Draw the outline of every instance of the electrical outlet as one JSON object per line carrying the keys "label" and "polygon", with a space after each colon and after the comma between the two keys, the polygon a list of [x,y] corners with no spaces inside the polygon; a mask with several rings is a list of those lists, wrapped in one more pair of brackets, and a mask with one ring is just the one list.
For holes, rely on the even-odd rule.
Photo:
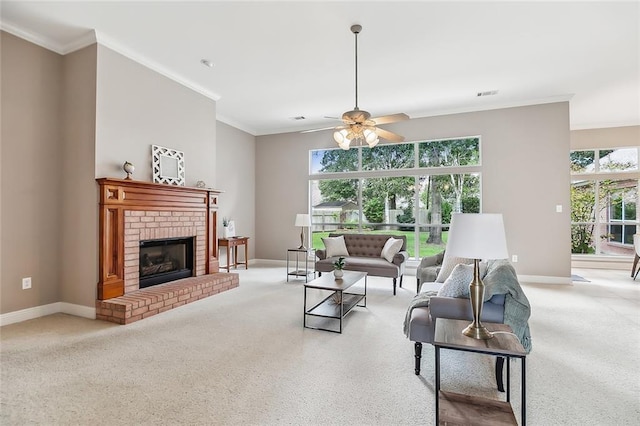
{"label": "electrical outlet", "polygon": [[513,263],[517,263],[518,261],[518,255],[512,255],[512,261]]}
{"label": "electrical outlet", "polygon": [[22,279],[22,290],[29,289],[32,287],[32,279],[31,277],[27,277]]}
{"label": "electrical outlet", "polygon": [[556,211],[557,213],[561,213],[563,210],[563,206],[561,205],[556,205]]}

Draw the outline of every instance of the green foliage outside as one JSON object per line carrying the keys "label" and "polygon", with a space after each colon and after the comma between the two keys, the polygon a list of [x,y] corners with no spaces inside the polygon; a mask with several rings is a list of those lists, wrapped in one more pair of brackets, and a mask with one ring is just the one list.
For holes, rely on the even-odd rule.
{"label": "green foliage outside", "polygon": [[571,205],[571,222],[572,220],[571,235],[572,253],[577,254],[591,254],[595,253],[595,247],[593,239],[593,235],[595,215],[595,192],[593,184],[588,184],[581,186],[572,185],[570,193]]}
{"label": "green foliage outside", "polygon": [[[412,258],[420,258],[437,254],[444,250],[448,237],[448,232],[446,231],[442,232],[443,238],[443,245],[427,244],[423,243],[427,240],[429,233],[427,232],[420,232],[419,236],[421,243],[418,256],[415,256],[414,250],[415,236],[415,231],[381,230],[376,231],[368,231],[365,233],[378,234],[403,235],[407,238],[407,250]],[[322,238],[329,236],[330,231],[323,232],[312,232],[312,247],[316,249],[323,249],[324,246]],[[331,231],[331,233],[345,233],[350,231],[341,229],[335,231]]]}
{"label": "green foliage outside", "polygon": [[384,220],[384,203],[381,199],[377,198],[370,198],[365,201],[364,205],[363,212],[368,221],[374,223],[382,223]]}
{"label": "green foliage outside", "polygon": [[462,200],[462,211],[466,213],[480,213],[480,199],[477,197],[464,197]]}

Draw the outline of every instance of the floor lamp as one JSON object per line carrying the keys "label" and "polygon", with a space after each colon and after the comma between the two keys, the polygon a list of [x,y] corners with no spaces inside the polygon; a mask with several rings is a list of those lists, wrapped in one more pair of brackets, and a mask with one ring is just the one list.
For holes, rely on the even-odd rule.
{"label": "floor lamp", "polygon": [[462,331],[464,335],[477,339],[488,339],[493,337],[492,333],[487,330],[481,323],[480,319],[483,305],[485,288],[480,276],[479,263],[481,259],[504,259],[509,257],[507,248],[502,214],[478,214],[456,213],[452,217],[446,250],[447,256],[463,257],[474,260],[473,278],[470,284],[470,300],[473,316],[473,322]]}

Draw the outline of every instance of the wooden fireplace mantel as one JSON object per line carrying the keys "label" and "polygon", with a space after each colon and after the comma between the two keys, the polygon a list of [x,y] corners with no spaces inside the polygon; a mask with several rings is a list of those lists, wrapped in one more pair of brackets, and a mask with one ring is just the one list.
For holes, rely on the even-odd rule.
{"label": "wooden fireplace mantel", "polygon": [[217,223],[218,197],[221,191],[210,189],[187,187],[113,178],[96,178],[100,188],[99,230],[99,281],[97,285],[97,296],[100,301],[124,295],[125,289],[125,262],[124,255],[125,249],[124,214],[125,210],[152,211],[193,211],[206,212],[205,274],[219,272],[219,263],[217,257]]}

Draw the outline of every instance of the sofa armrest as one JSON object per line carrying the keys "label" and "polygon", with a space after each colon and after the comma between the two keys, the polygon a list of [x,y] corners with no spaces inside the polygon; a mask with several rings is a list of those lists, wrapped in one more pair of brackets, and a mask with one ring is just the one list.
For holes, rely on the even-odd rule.
{"label": "sofa armrest", "polygon": [[322,260],[326,258],[326,250],[324,249],[317,249],[316,252],[316,257],[320,260]]}
{"label": "sofa armrest", "polygon": [[465,319],[472,319],[472,313],[470,303],[468,298],[453,298],[449,297],[431,296],[429,303],[429,307],[432,318]]}
{"label": "sofa armrest", "polygon": [[400,251],[394,256],[393,261],[392,263],[398,266],[401,266],[409,257],[409,255],[407,251]]}

